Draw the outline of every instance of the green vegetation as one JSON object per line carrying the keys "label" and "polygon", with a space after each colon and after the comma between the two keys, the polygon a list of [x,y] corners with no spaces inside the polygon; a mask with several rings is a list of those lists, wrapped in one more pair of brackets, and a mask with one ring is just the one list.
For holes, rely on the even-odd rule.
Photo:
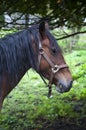
{"label": "green vegetation", "polygon": [[0,130],[36,130],[37,128],[40,129],[48,122],[52,122],[56,120],[59,120],[59,118],[67,118],[68,122],[69,121],[74,118],[75,119],[77,120],[77,125],[79,125],[79,120],[86,118],[86,71],[86,51],[84,50],[75,50],[70,53],[68,53],[64,54],[66,60],[69,66],[73,76],[74,81],[72,89],[68,92],[63,94],[58,94],[60,93],[56,92],[55,86],[53,84],[53,96],[54,97],[50,98],[47,97],[48,89],[45,85],[40,77],[37,73],[32,70],[29,70],[25,75],[20,82],[7,97],[4,102],[2,112],[1,110],[0,117]]}
{"label": "green vegetation", "polygon": [[17,31],[16,29],[11,29],[13,30],[7,29],[3,29],[1,30],[0,31],[0,38],[1,38],[8,34],[11,34]]}

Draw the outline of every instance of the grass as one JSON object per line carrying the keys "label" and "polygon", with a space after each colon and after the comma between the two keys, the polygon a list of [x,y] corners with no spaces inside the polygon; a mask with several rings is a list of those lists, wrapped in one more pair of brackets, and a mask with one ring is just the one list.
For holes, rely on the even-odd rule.
{"label": "grass", "polygon": [[[65,54],[64,55],[68,65],[69,65],[71,71],[73,76],[74,81],[72,89],[67,93],[61,94],[59,94],[56,90],[55,86],[53,84],[53,96],[52,98],[48,98],[47,96],[48,92],[48,89],[40,77],[35,71],[31,70],[30,70],[27,72],[19,83],[7,97],[4,102],[2,112],[1,110],[0,117],[0,129],[3,130],[32,130],[41,129],[46,123],[47,122],[52,122],[59,119],[59,117],[66,118],[69,120],[72,118],[77,120],[80,119],[86,118],[86,92],[86,57],[86,51],[84,50],[75,50],[70,53],[68,52]],[[61,44],[65,49],[66,45],[66,42],[64,42],[64,46],[62,41]],[[2,37],[8,32],[3,33],[3,31],[1,37]]]}
{"label": "grass", "polygon": [[[55,89],[55,86],[53,86],[53,97],[49,99],[47,96],[48,89],[43,82],[39,75],[35,72],[31,70],[28,71],[17,86],[14,89],[7,97],[4,102],[0,117],[0,127],[4,129],[5,130],[10,130],[8,129],[15,130],[25,130],[30,129],[41,128],[44,122],[51,121],[58,119],[60,117],[76,118],[76,119],[83,118],[84,115],[86,117],[85,109],[86,109],[85,101],[86,97],[86,83],[85,79],[86,77],[86,73],[84,74],[82,71],[83,70],[86,72],[86,63],[86,59],[84,58],[86,54],[86,51],[80,50],[82,51],[73,51],[72,53],[68,54],[65,55],[65,58],[70,67],[71,70],[74,78],[74,83],[73,87],[70,91],[70,92],[62,94],[57,93]],[[75,66],[76,64],[84,62],[84,64],[82,64],[79,66]],[[80,72],[81,72],[81,78],[80,76],[78,79],[76,75],[79,75]],[[79,107],[80,110],[79,111],[77,107]]]}

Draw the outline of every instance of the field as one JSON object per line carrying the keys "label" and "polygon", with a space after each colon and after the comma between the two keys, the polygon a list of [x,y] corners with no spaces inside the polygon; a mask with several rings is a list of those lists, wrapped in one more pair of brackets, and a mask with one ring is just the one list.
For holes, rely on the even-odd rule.
{"label": "field", "polygon": [[47,98],[48,89],[38,74],[34,71],[32,69],[27,72],[19,83],[7,97],[4,102],[2,112],[1,110],[0,117],[0,130],[58,130],[70,130],[68,129],[74,130],[78,130],[80,129],[85,130],[86,128],[86,50],[80,50],[82,49],[77,50],[73,49],[71,53],[69,52],[63,54],[67,63],[69,66],[74,80],[72,89],[68,92],[63,94],[59,94],[56,90],[55,86],[53,84],[53,93],[51,98]]}

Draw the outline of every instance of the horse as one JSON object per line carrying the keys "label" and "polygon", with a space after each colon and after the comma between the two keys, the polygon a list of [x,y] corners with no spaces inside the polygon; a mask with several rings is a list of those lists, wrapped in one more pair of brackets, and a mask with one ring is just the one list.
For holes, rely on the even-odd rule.
{"label": "horse", "polygon": [[56,90],[61,93],[68,92],[72,86],[72,76],[68,66],[65,61],[63,55],[62,51],[55,38],[51,33],[47,27],[46,29],[45,22],[41,22],[40,24],[34,25],[23,30],[15,33],[13,34],[9,34],[4,37],[0,39],[0,110],[2,107],[3,102],[6,97],[11,91],[18,83],[27,71],[31,68],[35,70],[42,78],[45,81],[46,78],[49,82],[48,87],[49,87],[49,91],[48,95],[50,96],[51,95],[52,85],[53,83],[56,87]]}

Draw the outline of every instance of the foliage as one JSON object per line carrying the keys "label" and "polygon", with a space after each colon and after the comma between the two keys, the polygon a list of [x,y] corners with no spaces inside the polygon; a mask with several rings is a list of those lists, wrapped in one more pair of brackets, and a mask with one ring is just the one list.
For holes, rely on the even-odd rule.
{"label": "foliage", "polygon": [[[76,120],[81,119],[84,117],[86,117],[86,106],[85,102],[86,98],[86,79],[85,81],[86,75],[86,59],[83,57],[86,55],[86,51],[80,50],[82,51],[73,51],[73,52],[69,54],[69,53],[65,55],[65,60],[66,58],[67,62],[69,65],[73,75],[74,81],[73,87],[70,91],[70,92],[62,94],[57,93],[55,89],[55,86],[53,86],[53,96],[52,98],[48,98],[47,95],[47,89],[38,74],[31,70],[28,71],[21,81],[7,97],[4,102],[3,108],[0,115],[0,128],[2,128],[2,130],[10,130],[8,129],[15,130],[31,130],[38,128],[40,129],[45,123],[49,121],[53,122],[55,120],[60,118],[61,117],[66,117],[69,121],[71,118],[78,119]],[[79,63],[83,63],[84,64],[79,64]]]}
{"label": "foliage", "polygon": [[[81,119],[86,118],[86,103],[85,105],[86,99],[86,60],[85,55],[86,57],[86,51],[84,50],[79,50],[75,51],[75,50],[70,53],[67,50],[67,53],[65,54],[65,58],[69,66],[73,76],[74,81],[72,89],[71,88],[70,92],[62,94],[57,93],[54,84],[53,87],[53,96],[52,98],[48,98],[47,96],[48,90],[43,82],[37,73],[31,70],[28,71],[21,81],[7,97],[4,102],[3,108],[0,114],[0,129],[3,130],[29,130],[33,129],[32,130],[37,128],[40,129],[48,122],[52,122],[61,118],[67,118],[67,120],[71,120],[73,118],[77,120],[77,124],[79,123],[78,120]],[[5,34],[10,33],[17,31],[18,30],[11,30],[13,31],[8,30],[4,31],[2,30],[0,33],[0,34],[2,38]],[[66,44],[65,42],[63,43],[61,43],[62,47],[64,43],[66,48]]]}
{"label": "foliage", "polygon": [[[85,51],[86,47],[86,41],[85,43],[86,39],[86,38],[85,34],[81,34],[73,35],[72,37],[71,30],[71,29],[64,28],[60,28],[58,29],[54,29],[52,32],[53,36],[54,35],[58,42],[64,52],[71,51],[72,51],[72,49],[74,50],[79,49],[77,50],[81,49],[84,49]],[[84,31],[86,28],[84,27],[85,28],[81,28],[81,31]],[[66,37],[66,39],[63,38]]]}
{"label": "foliage", "polygon": [[0,38],[1,38],[8,34],[11,34],[17,31],[16,29],[9,30],[5,29],[3,30],[1,30],[0,33]]}
{"label": "foliage", "polygon": [[[17,12],[21,12],[23,14],[28,14],[37,15],[37,18],[40,18],[40,20],[44,19],[48,19],[48,21],[50,21],[52,28],[55,28],[60,26],[64,26],[64,25],[68,27],[80,27],[86,25],[85,21],[86,15],[86,10],[85,5],[86,5],[85,1],[78,0],[74,1],[70,0],[71,1],[67,0],[53,0],[55,1],[51,0],[46,0],[44,1],[40,0],[35,2],[34,0],[29,1],[27,0],[16,0],[12,1],[6,0],[1,0],[0,3],[0,12],[1,16],[4,12],[7,12],[11,17],[11,14]],[[15,21],[12,22],[15,24]],[[18,19],[21,19],[21,17],[19,16],[20,18]]]}

